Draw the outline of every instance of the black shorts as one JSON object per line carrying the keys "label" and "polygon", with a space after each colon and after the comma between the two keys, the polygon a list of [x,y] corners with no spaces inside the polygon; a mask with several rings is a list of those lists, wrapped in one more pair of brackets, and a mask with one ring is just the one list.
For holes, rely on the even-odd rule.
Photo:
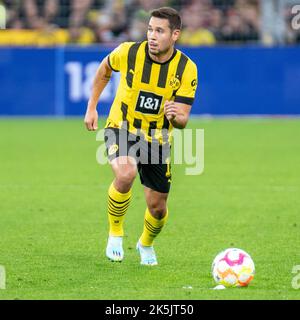
{"label": "black shorts", "polygon": [[120,156],[132,156],[136,161],[141,183],[145,186],[153,190],[163,193],[169,193],[171,182],[170,144],[166,143],[162,145],[155,141],[151,143],[145,140],[142,136],[138,136],[131,133],[124,129],[112,128],[106,128],[104,134],[107,155],[110,162],[111,161]]}

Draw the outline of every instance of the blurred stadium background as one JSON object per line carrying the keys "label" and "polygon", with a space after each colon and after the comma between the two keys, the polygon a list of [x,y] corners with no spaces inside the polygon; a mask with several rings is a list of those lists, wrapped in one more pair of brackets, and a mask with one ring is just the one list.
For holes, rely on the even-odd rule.
{"label": "blurred stadium background", "polygon": [[155,0],[151,1],[141,0],[25,0],[6,0],[1,2],[7,9],[7,28],[12,30],[1,35],[1,44],[8,44],[48,46],[67,44],[75,44],[86,45],[96,43],[113,44],[125,41],[139,41],[144,39],[146,28],[147,14],[151,9],[163,6],[171,6],[179,10],[183,18],[184,28],[180,43],[184,45],[198,46],[203,45],[213,45],[217,43],[245,43],[249,42],[269,44],[274,43],[300,43],[300,33],[291,29],[292,7],[298,1],[282,0],[191,0]]}
{"label": "blurred stadium background", "polygon": [[[299,114],[300,96],[298,88],[300,81],[300,28],[293,26],[292,20],[297,18],[291,9],[297,5],[297,1],[285,0],[155,0],[151,1],[139,0],[1,0],[0,5],[6,9],[6,30],[0,30],[0,78],[1,84],[0,115],[82,115],[85,109],[93,76],[98,65],[102,58],[122,41],[143,41],[147,29],[148,13],[151,9],[167,5],[172,6],[179,10],[183,18],[183,29],[181,39],[178,45],[199,65],[199,88],[193,110],[193,114],[210,114],[214,115],[227,114],[277,114],[284,115]],[[119,76],[115,74],[102,99],[100,114],[106,114],[113,99]]]}

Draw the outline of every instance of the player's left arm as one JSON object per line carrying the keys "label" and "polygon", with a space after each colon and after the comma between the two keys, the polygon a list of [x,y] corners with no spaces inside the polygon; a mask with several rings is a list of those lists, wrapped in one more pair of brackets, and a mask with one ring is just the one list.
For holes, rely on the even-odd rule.
{"label": "player's left arm", "polygon": [[191,107],[192,106],[187,104],[171,101],[166,101],[164,105],[164,109],[166,117],[170,121],[174,128],[183,129],[186,127],[189,118]]}
{"label": "player's left arm", "polygon": [[195,63],[189,60],[184,71],[180,86],[176,93],[174,101],[166,101],[164,105],[164,112],[167,118],[175,128],[182,129],[186,127],[189,117],[192,105],[193,104],[197,87],[197,67]]}

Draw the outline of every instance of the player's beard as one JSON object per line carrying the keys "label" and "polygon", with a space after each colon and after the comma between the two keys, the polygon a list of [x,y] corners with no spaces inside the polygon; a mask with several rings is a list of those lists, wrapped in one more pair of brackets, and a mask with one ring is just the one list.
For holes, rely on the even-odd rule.
{"label": "player's beard", "polygon": [[152,51],[149,47],[149,52],[153,55],[158,57],[161,56],[165,55],[171,48],[172,47],[169,47],[163,50],[159,50],[159,49],[156,51]]}

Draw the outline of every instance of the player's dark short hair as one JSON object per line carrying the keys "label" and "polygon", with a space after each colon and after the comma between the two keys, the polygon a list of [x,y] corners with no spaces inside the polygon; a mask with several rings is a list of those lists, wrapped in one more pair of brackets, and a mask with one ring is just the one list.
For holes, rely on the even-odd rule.
{"label": "player's dark short hair", "polygon": [[178,12],[174,9],[170,7],[163,7],[156,9],[151,12],[151,17],[154,17],[163,19],[167,19],[169,22],[170,29],[173,31],[173,30],[177,29],[181,30],[182,25],[181,18]]}

